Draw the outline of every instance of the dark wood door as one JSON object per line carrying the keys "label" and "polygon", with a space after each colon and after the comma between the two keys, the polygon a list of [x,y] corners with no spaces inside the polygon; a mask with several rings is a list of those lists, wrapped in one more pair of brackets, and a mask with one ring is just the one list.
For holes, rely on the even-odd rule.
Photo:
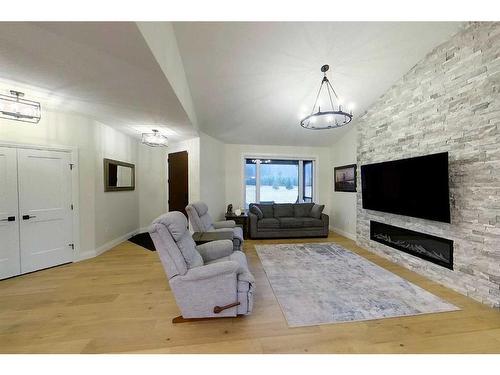
{"label": "dark wood door", "polygon": [[187,151],[179,152],[168,154],[168,197],[169,211],[179,211],[183,213],[187,216],[185,208],[188,204],[188,155]]}

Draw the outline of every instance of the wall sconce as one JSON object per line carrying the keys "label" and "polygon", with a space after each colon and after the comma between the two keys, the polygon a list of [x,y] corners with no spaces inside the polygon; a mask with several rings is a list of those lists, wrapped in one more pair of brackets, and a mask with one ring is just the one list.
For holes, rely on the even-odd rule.
{"label": "wall sconce", "polygon": [[38,123],[41,118],[41,106],[39,102],[23,99],[24,93],[18,91],[10,90],[10,96],[0,94],[0,118],[4,118],[12,120],[34,123]]}

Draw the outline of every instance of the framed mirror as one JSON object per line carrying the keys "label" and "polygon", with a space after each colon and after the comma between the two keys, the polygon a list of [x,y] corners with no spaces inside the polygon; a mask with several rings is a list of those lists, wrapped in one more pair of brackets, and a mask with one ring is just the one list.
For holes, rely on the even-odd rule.
{"label": "framed mirror", "polygon": [[135,166],[136,165],[124,162],[105,158],[104,161],[104,186],[105,192],[114,191],[118,191],[135,190]]}

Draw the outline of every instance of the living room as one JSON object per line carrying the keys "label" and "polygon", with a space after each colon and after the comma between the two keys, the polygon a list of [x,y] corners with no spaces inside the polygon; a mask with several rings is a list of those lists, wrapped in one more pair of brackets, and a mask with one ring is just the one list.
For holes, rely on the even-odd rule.
{"label": "living room", "polygon": [[198,17],[111,16],[84,19],[61,13],[57,23],[50,17],[26,20],[7,19],[0,21],[0,177],[0,353],[5,354],[312,354],[449,354],[498,353],[500,349],[500,158],[500,25],[491,14],[464,17],[464,13],[426,21],[425,13],[410,21],[405,15],[397,22],[360,17],[359,21],[299,17],[243,18],[234,13],[226,19],[205,17],[206,7]]}

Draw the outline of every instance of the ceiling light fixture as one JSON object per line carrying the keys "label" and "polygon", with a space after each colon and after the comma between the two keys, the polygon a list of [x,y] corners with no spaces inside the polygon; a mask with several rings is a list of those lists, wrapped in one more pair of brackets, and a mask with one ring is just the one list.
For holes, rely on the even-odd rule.
{"label": "ceiling light fixture", "polygon": [[10,95],[6,95],[0,94],[0,117],[12,120],[33,123],[38,123],[41,118],[41,105],[39,102],[23,99],[24,93],[10,89]]}
{"label": "ceiling light fixture", "polygon": [[[328,79],[326,73],[329,69],[329,65],[322,65],[321,70],[324,74],[317,96],[310,115],[306,116],[300,121],[300,125],[304,128],[314,130],[321,130],[341,127],[351,122],[353,115],[351,110],[348,112],[343,111],[342,102]],[[327,99],[327,103],[330,102],[331,109],[326,111],[321,111],[320,101],[319,100],[323,87],[326,86],[326,90],[328,94]],[[335,106],[332,97],[332,92],[335,99],[337,106]],[[317,107],[317,113],[315,111]]]}
{"label": "ceiling light fixture", "polygon": [[168,139],[157,130],[153,128],[152,133],[142,133],[142,143],[151,147],[167,147],[168,145]]}

